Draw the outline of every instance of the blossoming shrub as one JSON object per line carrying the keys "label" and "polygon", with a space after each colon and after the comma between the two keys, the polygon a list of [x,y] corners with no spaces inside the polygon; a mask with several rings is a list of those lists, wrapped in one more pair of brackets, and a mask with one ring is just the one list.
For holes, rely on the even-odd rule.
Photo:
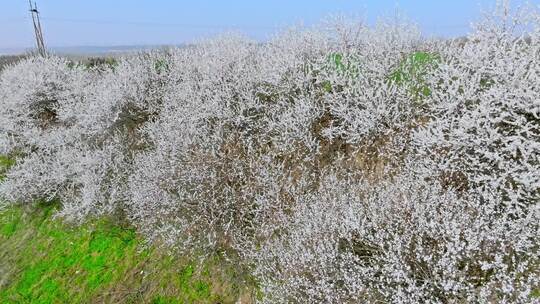
{"label": "blossoming shrub", "polygon": [[530,302],[539,283],[540,119],[539,75],[540,15],[532,9],[520,14],[489,17],[464,41],[424,40],[412,25],[381,23],[372,28],[343,19],[312,30],[292,29],[262,45],[237,35],[228,35],[180,49],[143,53],[120,59],[114,64],[82,66],[55,57],[26,59],[3,70],[0,76],[0,152],[17,159],[0,185],[1,199],[22,204],[38,199],[61,200],[63,207],[59,214],[68,220],[79,221],[95,215],[114,214],[130,221],[146,238],[189,252],[236,255],[253,271],[261,286],[263,302],[402,302],[407,303]]}

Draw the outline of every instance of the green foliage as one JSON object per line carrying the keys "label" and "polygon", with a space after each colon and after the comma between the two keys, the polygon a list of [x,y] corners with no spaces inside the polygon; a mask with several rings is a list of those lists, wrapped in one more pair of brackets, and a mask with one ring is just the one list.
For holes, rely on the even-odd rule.
{"label": "green foliage", "polygon": [[345,75],[352,78],[357,78],[360,73],[360,59],[352,55],[345,56],[340,53],[333,53],[328,56],[328,65],[342,75]]}
{"label": "green foliage", "polygon": [[[132,228],[120,226],[107,219],[95,220],[78,227],[71,227],[51,217],[58,205],[50,204],[38,204],[37,210],[30,213],[19,207],[11,207],[0,213],[0,281],[0,303],[86,303],[94,301],[106,301],[116,302],[122,297],[122,301],[128,298],[136,302],[167,303],[213,303],[223,300],[232,301],[239,296],[238,292],[242,289],[235,283],[228,283],[232,278],[239,275],[234,271],[228,272],[221,259],[211,260],[201,265],[160,252],[157,248],[142,249],[141,241]],[[144,293],[133,292],[141,287],[156,285]],[[214,285],[224,286],[218,295],[214,290]]]}
{"label": "green foliage", "polygon": [[333,66],[335,69],[341,72],[345,71],[346,70],[346,66],[343,63],[343,55],[340,53],[333,53],[329,55],[328,60]]}
{"label": "green foliage", "polygon": [[[344,56],[343,54],[335,52],[328,55],[327,60],[326,69],[330,71],[337,71],[338,75],[343,76],[352,80],[358,78],[360,74],[360,64],[359,59],[353,56]],[[323,90],[329,93],[333,91],[337,88],[335,84],[334,86],[329,80],[322,81],[322,86]]]}
{"label": "green foliage", "polygon": [[155,61],[154,66],[154,67],[159,74],[164,73],[169,71],[170,69],[169,62],[165,59],[159,59]]}
{"label": "green foliage", "polygon": [[328,93],[332,92],[333,87],[332,86],[331,82],[326,80],[322,82],[322,86],[325,92],[326,91]]}
{"label": "green foliage", "polygon": [[66,64],[70,68],[81,67],[85,69],[98,68],[109,68],[113,69],[118,65],[118,61],[114,58],[110,57],[91,57],[81,61],[70,61]]}
{"label": "green foliage", "polygon": [[8,169],[15,164],[15,160],[6,156],[0,155],[0,182],[1,182],[7,169]]}
{"label": "green foliage", "polygon": [[401,62],[399,66],[389,77],[390,82],[402,86],[406,86],[415,101],[419,102],[423,98],[431,95],[431,88],[425,84],[425,78],[431,71],[435,69],[440,61],[440,56],[426,52],[419,51],[409,55]]}
{"label": "green foliage", "polygon": [[4,156],[0,155],[0,169],[7,168],[15,164],[15,160],[6,156]]}

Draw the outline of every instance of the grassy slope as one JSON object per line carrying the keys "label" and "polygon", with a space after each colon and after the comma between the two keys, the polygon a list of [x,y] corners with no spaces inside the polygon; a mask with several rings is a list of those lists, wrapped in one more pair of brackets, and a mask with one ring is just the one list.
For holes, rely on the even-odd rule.
{"label": "grassy slope", "polygon": [[196,263],[167,254],[156,248],[142,248],[141,241],[133,230],[115,225],[109,220],[98,220],[76,227],[70,227],[51,217],[54,210],[53,206],[42,205],[31,212],[26,211],[19,207],[12,207],[0,213],[0,303],[90,303],[94,302],[123,303],[232,303],[241,298],[246,302],[250,302],[251,294],[243,277],[232,265],[217,257],[202,263]]}
{"label": "grassy slope", "polygon": [[[201,262],[179,257],[158,248],[146,246],[132,228],[115,223],[110,219],[92,220],[80,226],[69,226],[52,217],[57,206],[43,203],[31,208],[14,206],[0,211],[0,303],[186,303],[233,303],[239,300],[243,303],[253,302],[254,283],[232,263],[218,256]],[[5,167],[14,164],[9,159],[0,156],[0,175]]]}

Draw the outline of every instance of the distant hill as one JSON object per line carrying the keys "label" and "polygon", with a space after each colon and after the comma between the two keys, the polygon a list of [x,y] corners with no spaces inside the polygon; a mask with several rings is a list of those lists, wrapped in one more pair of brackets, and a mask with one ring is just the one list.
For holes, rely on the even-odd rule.
{"label": "distant hill", "polygon": [[[117,46],[80,46],[58,47],[53,47],[49,48],[49,51],[56,54],[65,55],[99,55],[110,54],[127,53],[147,50],[164,48],[171,47],[182,47],[182,45],[121,45]],[[18,55],[27,53],[32,51],[34,48],[24,48],[0,48],[0,56],[5,55]]]}

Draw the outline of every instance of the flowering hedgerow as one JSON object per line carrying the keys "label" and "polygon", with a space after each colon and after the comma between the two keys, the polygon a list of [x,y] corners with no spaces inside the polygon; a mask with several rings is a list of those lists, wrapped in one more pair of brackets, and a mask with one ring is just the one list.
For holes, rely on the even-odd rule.
{"label": "flowering hedgerow", "polygon": [[252,270],[261,287],[263,302],[349,303],[364,302],[419,303],[523,303],[534,302],[540,282],[539,235],[540,207],[540,14],[534,9],[522,10],[511,16],[503,4],[496,13],[485,18],[465,40],[425,40],[412,25],[381,23],[372,28],[345,20],[333,20],[316,29],[292,29],[261,45],[238,35],[227,35],[184,48],[138,54],[107,65],[86,66],[55,57],[33,57],[4,69],[0,75],[0,153],[17,159],[0,185],[2,200],[24,204],[40,199],[61,201],[63,207],[58,215],[76,223],[105,213],[125,217],[148,238],[187,252],[235,254]]}

